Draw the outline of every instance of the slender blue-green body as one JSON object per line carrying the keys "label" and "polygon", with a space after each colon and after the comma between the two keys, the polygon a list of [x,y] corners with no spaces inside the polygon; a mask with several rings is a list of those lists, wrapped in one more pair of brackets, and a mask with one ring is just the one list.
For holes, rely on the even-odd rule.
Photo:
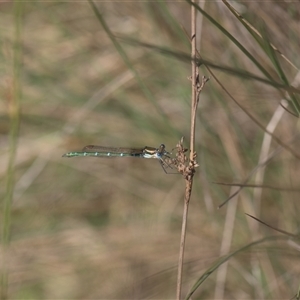
{"label": "slender blue-green body", "polygon": [[165,150],[165,147],[162,143],[159,148],[149,147],[147,146],[143,148],[127,148],[123,147],[117,148],[92,145],[85,146],[82,151],[70,152],[63,155],[63,157],[89,157],[87,156],[94,157],[134,157],[151,158],[155,158],[160,159],[169,153]]}
{"label": "slender blue-green body", "polygon": [[93,145],[89,145],[84,147],[82,151],[70,152],[63,155],[63,157],[69,157],[67,158],[76,157],[130,157],[151,158],[158,159],[161,165],[166,173],[165,167],[170,167],[170,165],[165,162],[164,158],[169,158],[170,153],[165,150],[165,146],[166,145],[162,144],[157,148],[145,146],[144,148],[129,148],[119,147],[121,148],[108,147]]}

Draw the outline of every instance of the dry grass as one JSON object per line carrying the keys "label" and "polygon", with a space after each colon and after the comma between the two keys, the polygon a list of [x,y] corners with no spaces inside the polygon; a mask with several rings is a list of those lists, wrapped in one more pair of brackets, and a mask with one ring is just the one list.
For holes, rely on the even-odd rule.
{"label": "dry grass", "polygon": [[[9,251],[9,277],[8,294],[10,299],[145,299],[171,299],[175,297],[176,275],[180,233],[184,183],[180,175],[166,175],[156,161],[133,159],[60,158],[63,153],[91,144],[114,146],[157,146],[164,142],[170,151],[182,136],[189,137],[190,93],[190,63],[160,54],[153,50],[120,42],[135,69],[153,96],[147,96],[112,44],[87,2],[29,2],[23,4],[22,42],[23,62],[21,74],[22,90],[20,134],[15,165],[15,184],[11,218],[11,241]],[[296,234],[299,227],[299,193],[265,188],[259,194],[255,188],[245,188],[221,210],[216,209],[237,188],[215,184],[211,182],[242,183],[259,163],[261,152],[270,153],[279,146],[273,139],[264,145],[265,134],[224,92],[212,77],[202,92],[199,106],[196,135],[197,160],[200,166],[195,176],[188,225],[182,295],[186,294],[205,271],[215,265],[217,259],[258,239],[278,233],[246,216],[246,212],[273,226]],[[228,260],[227,270],[223,266],[212,273],[194,294],[192,298],[273,299],[291,298],[296,294],[299,283],[298,241],[274,240],[251,247]],[[189,54],[189,41],[180,25],[189,33],[189,4],[181,2],[164,4],[157,2],[98,2],[98,6],[113,33]],[[259,20],[264,19],[271,42],[295,64],[299,64],[299,5],[291,2],[246,2],[237,8],[252,25],[260,29]],[[13,22],[12,3],[0,3],[1,49],[0,85],[2,98],[0,126],[1,136],[0,169],[2,182],[0,192],[4,198],[8,157],[10,152],[8,141],[9,127],[8,108],[12,93]],[[215,71],[219,79],[229,92],[265,127],[269,124],[284,94],[271,86]],[[263,76],[247,57],[208,21],[204,18],[200,38],[202,56],[218,64],[242,69]],[[299,160],[284,149],[268,163],[261,177],[252,177],[248,183],[295,189],[300,188]],[[279,81],[269,58],[240,23],[232,15],[222,2],[208,2],[204,9],[221,24]],[[298,119],[285,111],[272,131],[283,142],[288,142],[298,131]],[[279,58],[286,76],[292,83],[298,72],[283,59]],[[299,138],[288,145],[298,152]],[[202,66],[199,75],[212,76]]]}

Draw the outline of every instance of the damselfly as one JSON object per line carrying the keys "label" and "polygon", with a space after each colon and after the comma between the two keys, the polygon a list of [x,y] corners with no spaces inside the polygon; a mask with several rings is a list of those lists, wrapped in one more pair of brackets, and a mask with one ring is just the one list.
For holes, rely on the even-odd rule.
{"label": "damselfly", "polygon": [[165,167],[172,167],[166,162],[165,158],[169,158],[170,153],[165,150],[165,145],[161,144],[158,148],[150,147],[146,146],[142,148],[127,148],[119,147],[121,148],[107,147],[94,145],[90,145],[86,146],[79,152],[70,152],[63,155],[63,157],[122,157],[130,157],[151,158],[158,159],[163,169],[167,174]]}

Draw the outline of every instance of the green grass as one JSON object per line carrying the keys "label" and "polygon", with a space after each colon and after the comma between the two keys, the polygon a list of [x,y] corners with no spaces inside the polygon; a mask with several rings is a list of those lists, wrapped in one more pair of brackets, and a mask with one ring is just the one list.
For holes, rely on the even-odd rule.
{"label": "green grass", "polygon": [[[0,39],[1,117],[0,121],[1,143],[1,228],[3,245],[8,249],[7,282],[9,299],[90,299],[174,298],[184,189],[184,182],[180,175],[166,175],[157,161],[132,159],[61,158],[62,154],[93,144],[112,146],[157,146],[164,142],[170,151],[184,135],[188,146],[190,123],[190,62],[138,44],[133,45],[118,39],[113,44],[107,32],[189,55],[190,47],[184,31],[189,32],[190,9],[188,3],[118,2],[96,3],[108,28],[105,32],[88,2],[42,2],[24,2],[21,27],[22,55],[19,78],[22,90],[20,131],[17,146],[10,146],[12,128],[8,109],[17,90],[12,86],[16,76],[13,69],[15,23],[12,3],[0,3]],[[291,299],[297,292],[299,281],[297,240],[287,242],[287,237],[247,217],[248,213],[275,227],[296,234],[299,227],[299,192],[264,188],[260,197],[253,187],[244,188],[235,200],[218,210],[218,206],[234,191],[233,187],[215,184],[211,182],[242,183],[258,164],[265,132],[248,117],[250,113],[264,128],[268,125],[285,91],[257,81],[214,70],[220,81],[246,111],[241,110],[224,91],[203,65],[199,75],[211,76],[200,97],[196,135],[197,160],[200,166],[195,176],[189,216],[183,282],[183,296],[187,296],[193,285],[198,285],[192,299],[232,298],[239,299]],[[202,57],[217,65],[244,70],[263,78],[267,71],[271,79],[281,84],[292,83],[298,71],[267,45],[271,41],[294,65],[298,64],[299,40],[299,7],[294,3],[276,2],[242,3],[237,9],[252,26],[261,31],[263,39],[258,43],[252,32],[220,2],[208,2],[203,9],[220,26],[221,31],[205,17],[200,35]],[[299,160],[287,150],[283,150],[268,163],[261,180],[253,175],[248,183],[293,189],[300,188]],[[289,141],[297,132],[299,119],[286,111],[272,133],[298,153],[299,141]],[[298,114],[299,94],[290,97],[289,110]],[[225,34],[226,29],[247,52],[243,52]],[[13,196],[6,188],[7,171],[14,190]],[[272,138],[267,154],[280,146]],[[7,169],[16,147],[14,167]],[[7,196],[11,199],[11,209],[5,209]],[[283,238],[267,241],[268,237],[277,234]],[[248,246],[262,238],[264,242]],[[8,227],[7,236],[3,236],[3,229]],[[207,270],[213,271],[207,278]]]}

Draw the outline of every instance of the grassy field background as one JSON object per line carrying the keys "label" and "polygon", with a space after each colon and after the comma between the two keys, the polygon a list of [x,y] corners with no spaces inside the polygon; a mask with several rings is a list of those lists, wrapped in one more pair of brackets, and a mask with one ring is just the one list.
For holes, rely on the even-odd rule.
{"label": "grassy field background", "polygon": [[[9,249],[6,261],[8,272],[8,299],[174,299],[184,190],[184,181],[180,175],[166,175],[156,161],[139,159],[61,158],[65,152],[77,150],[88,144],[111,146],[156,147],[164,143],[170,151],[183,135],[188,143],[190,124],[190,63],[142,46],[119,41],[143,85],[126,64],[104,30],[87,2],[32,1],[22,3],[20,84],[22,88],[20,129],[14,166],[14,192],[10,216],[11,220]],[[296,234],[299,230],[299,190],[300,160],[284,149],[273,157],[266,166],[253,175],[248,183],[266,185],[263,189],[247,187],[220,210],[216,209],[237,187],[218,185],[212,182],[242,183],[258,164],[261,157],[279,148],[278,143],[271,139],[268,147],[265,133],[235,104],[202,65],[200,75],[211,76],[201,95],[198,114],[196,137],[199,167],[195,176],[189,217],[184,271],[183,290],[184,296],[205,271],[214,265],[218,258],[261,238],[273,235],[286,237],[248,217],[248,213],[275,227]],[[296,294],[300,280],[299,245],[297,240],[277,239],[254,246],[234,256],[211,275],[197,290],[192,299],[290,299]],[[110,2],[96,3],[112,33],[167,48],[175,52],[190,53],[189,34],[190,6],[185,2]],[[299,153],[299,138],[293,138],[299,130],[297,111],[290,101],[288,108],[295,116],[285,111],[281,113],[280,102],[285,94],[271,86],[231,75],[225,72],[215,71],[220,81],[242,106],[264,126],[270,124],[272,133]],[[294,64],[299,66],[299,4],[295,2],[263,2],[232,3],[246,20],[259,30],[266,28],[269,40]],[[10,123],[9,112],[14,92],[13,80],[14,30],[16,26],[12,2],[2,2],[0,6],[1,43],[0,60],[0,88],[1,94],[0,143],[1,199],[6,195],[7,166],[11,150],[9,140]],[[203,57],[217,64],[246,70],[262,77],[262,73],[253,64],[224,34],[199,14],[199,51]],[[209,2],[204,5],[205,11],[234,36],[276,80],[280,81],[271,60],[222,2]],[[299,70],[277,55],[289,83],[295,82]],[[2,222],[5,213],[2,205]]]}

